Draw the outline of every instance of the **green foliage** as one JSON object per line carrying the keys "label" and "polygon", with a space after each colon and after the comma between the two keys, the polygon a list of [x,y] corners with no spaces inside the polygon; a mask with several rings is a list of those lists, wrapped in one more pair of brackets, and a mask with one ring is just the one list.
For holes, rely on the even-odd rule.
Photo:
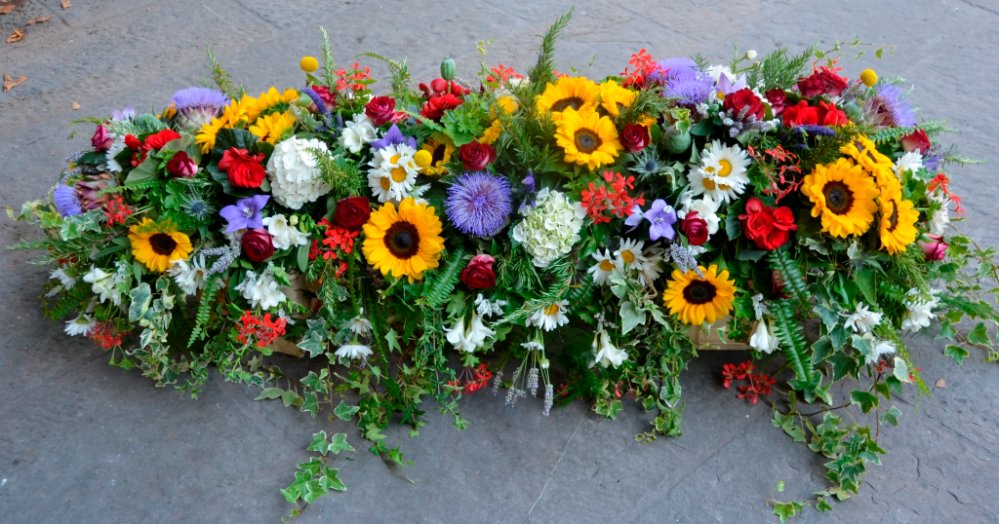
{"label": "green foliage", "polygon": [[464,265],[465,250],[459,246],[450,253],[448,262],[442,271],[434,273],[432,277],[428,277],[424,287],[423,295],[418,301],[427,308],[435,309],[445,304],[450,298]]}
{"label": "green foliage", "polygon": [[781,522],[785,522],[789,519],[799,514],[804,508],[804,504],[800,501],[790,501],[786,502],[774,501],[773,506],[772,513],[779,518]]}
{"label": "green foliage", "polygon": [[896,143],[903,137],[919,130],[923,130],[930,135],[949,130],[946,126],[945,122],[936,120],[922,122],[917,125],[909,127],[884,127],[879,129],[875,132],[867,135],[876,145],[880,146],[891,143],[892,144]]}
{"label": "green foliage", "polygon": [[212,50],[208,47],[207,51],[208,59],[211,65],[212,73],[211,77],[214,84],[224,93],[232,99],[238,99],[245,95],[245,89],[241,86],[234,85],[231,75],[221,65],[218,61],[216,56]]}
{"label": "green foliage", "polygon": [[212,308],[216,299],[216,287],[220,280],[217,276],[208,278],[199,300],[193,327],[187,343],[188,348],[192,347],[198,341],[203,340],[207,333],[205,329],[212,314]]}
{"label": "green foliage", "polygon": [[772,269],[780,274],[785,288],[790,291],[794,299],[800,304],[807,304],[811,295],[804,277],[797,263],[792,257],[788,248],[780,248],[770,252],[769,258],[770,264]]}
{"label": "green foliage", "polygon": [[560,33],[568,24],[574,13],[574,8],[570,10],[558,18],[549,28],[543,37],[537,62],[529,72],[530,85],[534,95],[540,94],[545,87],[547,83],[554,81],[554,63],[555,43]]}
{"label": "green foliage", "polygon": [[814,48],[810,47],[796,55],[789,55],[787,48],[778,48],[759,61],[755,66],[750,68],[747,74],[749,85],[763,85],[763,91],[777,88],[782,89],[787,89],[793,86],[805,73],[805,68],[811,60],[814,53]]}
{"label": "green foliage", "polygon": [[331,186],[330,198],[333,202],[346,197],[359,195],[365,186],[365,176],[358,164],[342,156],[332,156],[317,148],[308,150],[315,159],[325,182]]}
{"label": "green foliage", "polygon": [[805,392],[807,398],[814,397],[816,388],[819,386],[820,380],[814,369],[809,353],[809,346],[802,326],[798,319],[794,305],[790,300],[779,300],[773,303],[771,311],[775,319],[775,325],[780,344],[796,378],[788,383],[796,390]]}

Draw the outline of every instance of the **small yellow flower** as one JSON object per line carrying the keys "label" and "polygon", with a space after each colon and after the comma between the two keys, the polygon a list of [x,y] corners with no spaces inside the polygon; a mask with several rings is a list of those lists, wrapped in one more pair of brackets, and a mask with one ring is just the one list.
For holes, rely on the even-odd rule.
{"label": "small yellow flower", "polygon": [[873,86],[877,83],[878,79],[877,73],[872,69],[868,68],[863,70],[860,74],[860,78],[864,85],[869,87]]}
{"label": "small yellow flower", "polygon": [[319,66],[318,60],[312,56],[302,56],[300,63],[300,67],[304,72],[309,73],[313,72],[317,70]]}
{"label": "small yellow flower", "polygon": [[432,155],[429,151],[421,149],[414,154],[414,161],[417,166],[422,170],[428,167],[431,163],[433,159]]}

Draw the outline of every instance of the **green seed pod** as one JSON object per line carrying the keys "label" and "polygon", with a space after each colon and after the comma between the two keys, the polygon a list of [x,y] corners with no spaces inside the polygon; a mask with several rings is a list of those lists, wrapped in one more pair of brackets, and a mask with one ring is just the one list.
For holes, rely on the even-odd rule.
{"label": "green seed pod", "polygon": [[455,61],[449,57],[444,59],[441,63],[440,68],[441,78],[447,81],[451,81],[455,78],[456,68]]}

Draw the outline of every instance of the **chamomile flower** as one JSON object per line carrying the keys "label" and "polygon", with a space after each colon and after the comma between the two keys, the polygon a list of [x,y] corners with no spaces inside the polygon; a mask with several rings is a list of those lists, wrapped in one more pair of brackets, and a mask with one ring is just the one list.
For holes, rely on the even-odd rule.
{"label": "chamomile flower", "polygon": [[618,259],[610,254],[608,249],[605,248],[602,252],[598,250],[591,255],[596,260],[596,264],[590,267],[587,272],[592,275],[593,281],[595,285],[609,285],[609,280],[612,273],[616,270],[621,271]]}
{"label": "chamomile flower", "polygon": [[366,345],[354,343],[343,345],[334,352],[335,356],[341,359],[354,360],[360,359],[364,360],[372,354],[372,350]]}
{"label": "chamomile flower", "polygon": [[77,280],[76,278],[70,275],[62,268],[54,269],[50,274],[50,279],[58,280],[60,284],[63,288],[67,290],[72,288],[75,284]]}
{"label": "chamomile flower", "polygon": [[374,151],[373,157],[369,164],[368,182],[374,196],[380,203],[400,201],[409,196],[414,188],[419,169],[414,159],[416,150],[407,144],[393,144]]}
{"label": "chamomile flower", "polygon": [[552,331],[561,326],[567,324],[569,320],[565,313],[568,304],[568,300],[563,300],[548,305],[535,311],[528,319],[526,323],[528,327],[537,327],[547,331]]}
{"label": "chamomile flower", "polygon": [[369,334],[371,331],[371,324],[369,320],[363,316],[363,308],[362,308],[359,315],[350,320],[348,324],[348,329],[354,334],[358,336],[363,336]]}
{"label": "chamomile flower", "polygon": [[718,140],[712,142],[702,154],[700,166],[691,170],[689,177],[690,186],[693,196],[706,195],[721,203],[727,203],[736,199],[744,190],[749,181],[747,170],[750,160],[746,152],[736,145],[732,146],[725,146]]}
{"label": "chamomile flower", "polygon": [[622,239],[618,250],[613,253],[622,268],[638,270],[640,271],[647,260],[643,254],[644,242],[636,239]]}
{"label": "chamomile flower", "polygon": [[77,317],[66,322],[64,330],[67,335],[72,336],[86,336],[90,334],[96,325],[95,319],[90,316],[80,312]]}

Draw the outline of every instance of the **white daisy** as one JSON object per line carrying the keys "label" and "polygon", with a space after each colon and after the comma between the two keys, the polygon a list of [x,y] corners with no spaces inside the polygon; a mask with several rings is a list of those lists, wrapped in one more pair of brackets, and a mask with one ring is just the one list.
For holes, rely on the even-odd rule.
{"label": "white daisy", "polygon": [[570,321],[564,312],[568,305],[568,300],[562,300],[535,311],[528,319],[526,323],[528,327],[534,326],[542,329],[545,331],[551,331],[560,326],[567,324]]}
{"label": "white daisy", "polygon": [[869,333],[879,324],[882,318],[882,313],[871,311],[867,305],[863,303],[857,303],[855,312],[848,315],[844,325],[850,329],[857,333]]}
{"label": "white daisy", "polygon": [[928,327],[936,315],[932,311],[939,303],[939,298],[935,295],[939,292],[932,289],[929,298],[922,295],[918,289],[913,288],[907,292],[907,298],[904,302],[907,308],[903,318],[901,328],[906,331],[915,332],[923,328]]}
{"label": "white daisy", "polygon": [[586,271],[592,275],[594,285],[609,285],[609,280],[612,273],[616,270],[621,269],[616,258],[611,256],[608,249],[604,249],[603,252],[597,251],[591,255],[597,262]]}
{"label": "white daisy", "polygon": [[368,175],[368,182],[373,194],[379,202],[400,201],[410,195],[414,188],[418,171],[418,167],[414,161],[415,149],[406,144],[393,144],[375,151],[371,160],[368,164],[370,168]]}
{"label": "white daisy", "polygon": [[174,280],[178,287],[187,295],[195,295],[199,289],[203,288],[205,284],[207,275],[206,261],[204,254],[201,254],[188,260],[179,259],[172,262],[171,266],[167,272]]}
{"label": "white daisy", "polygon": [[779,342],[774,332],[772,324],[769,325],[765,320],[760,320],[749,341],[749,345],[754,349],[768,354],[772,353],[778,346]]}
{"label": "white daisy", "polygon": [[72,288],[75,284],[77,280],[76,278],[66,273],[64,269],[59,268],[54,270],[50,274],[50,279],[54,279],[59,281],[62,287],[67,290]]}
{"label": "white daisy", "polygon": [[77,317],[71,320],[67,321],[64,330],[67,335],[72,336],[87,336],[92,332],[96,324],[95,319],[80,312]]}
{"label": "white daisy", "polygon": [[341,359],[357,360],[358,358],[365,359],[372,354],[372,350],[368,346],[361,344],[345,344],[339,348],[334,352],[335,356]]}
{"label": "white daisy", "polygon": [[907,172],[912,173],[916,173],[919,169],[923,168],[922,157],[918,151],[914,151],[903,154],[896,162],[894,168],[895,174],[901,179]]}
{"label": "white daisy", "polygon": [[363,111],[354,115],[351,121],[346,122],[340,136],[340,144],[352,153],[356,154],[360,152],[363,147],[377,138],[376,130],[369,118],[368,118]]}
{"label": "white daisy", "polygon": [[647,261],[643,253],[644,243],[643,241],[632,239],[622,239],[618,250],[613,253],[623,268],[641,270],[643,264]]}
{"label": "white daisy", "polygon": [[948,196],[941,191],[937,190],[928,194],[927,196],[929,200],[939,203],[940,207],[933,213],[928,222],[928,228],[930,233],[936,235],[943,235],[944,231],[950,220],[948,205],[950,200]]}
{"label": "white daisy", "polygon": [[691,170],[689,176],[689,182],[693,195],[708,195],[717,201],[727,203],[733,200],[744,191],[746,185],[749,181],[746,171],[750,163],[749,155],[737,145],[725,147],[721,142],[716,140],[712,142],[702,154],[701,165]]}
{"label": "white daisy", "polygon": [[259,307],[265,310],[275,307],[285,301],[287,297],[282,291],[279,284],[276,280],[271,272],[271,266],[269,266],[259,275],[252,271],[248,271],[244,279],[235,289],[241,292],[242,296],[251,303],[251,307],[255,308]]}
{"label": "white daisy", "polygon": [[495,331],[485,326],[478,314],[473,313],[471,320],[466,330],[464,318],[460,318],[453,328],[447,330],[446,339],[458,350],[464,352],[471,353],[485,344],[486,339],[495,335]]}
{"label": "white daisy", "polygon": [[622,364],[627,358],[627,352],[613,345],[610,340],[608,333],[602,330],[597,333],[593,341],[592,346],[595,356],[595,363],[599,363],[602,367],[606,368],[609,366],[616,368]]}
{"label": "white daisy", "polygon": [[308,235],[302,232],[296,227],[290,225],[288,218],[282,214],[278,214],[273,216],[265,217],[262,221],[268,232],[272,237],[273,246],[277,249],[287,249],[308,244],[309,240]]}

